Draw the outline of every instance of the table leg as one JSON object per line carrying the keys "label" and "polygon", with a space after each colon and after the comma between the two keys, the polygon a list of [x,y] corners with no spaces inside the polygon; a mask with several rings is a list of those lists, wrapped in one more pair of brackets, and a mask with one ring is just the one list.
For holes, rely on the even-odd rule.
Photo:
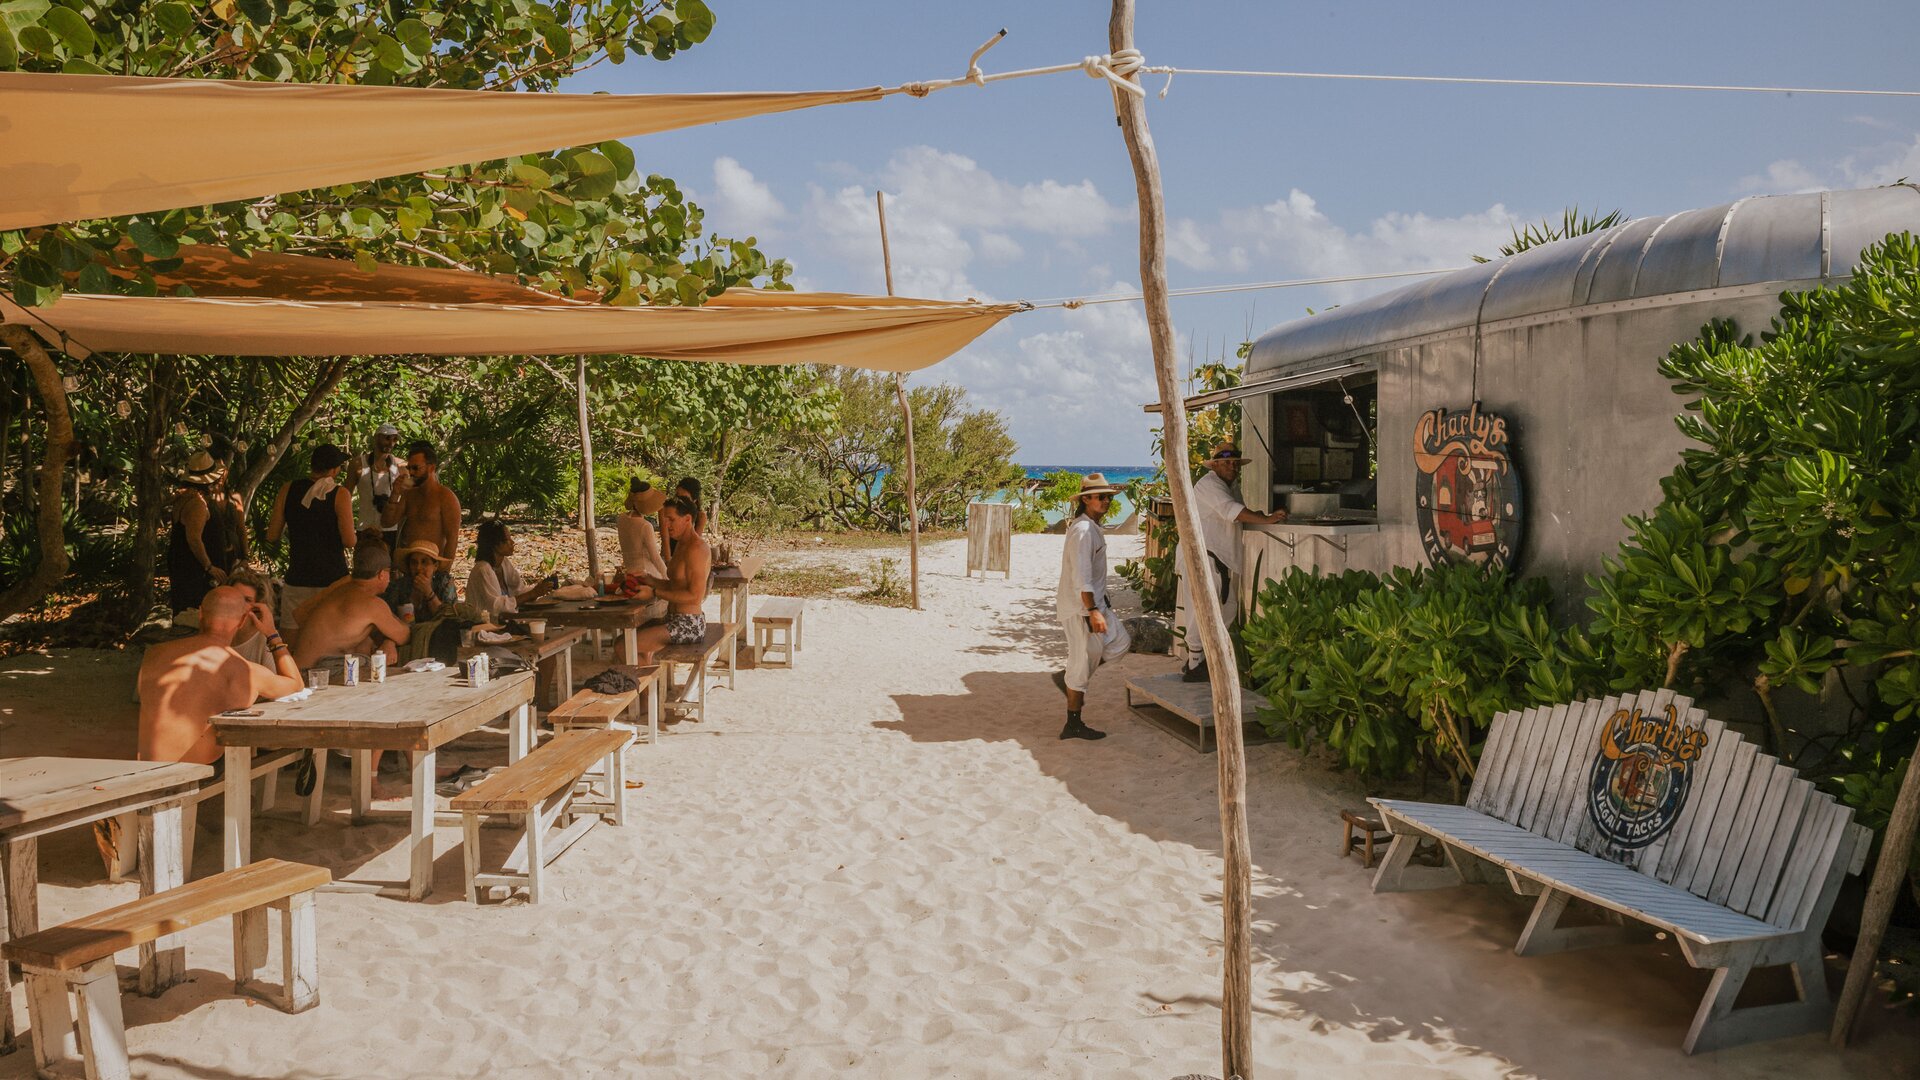
{"label": "table leg", "polygon": [[627,628],[621,631],[621,651],[622,663],[629,665],[636,665],[640,662],[637,646],[637,628]]}
{"label": "table leg", "polygon": [[251,861],[251,828],[252,798],[251,767],[253,747],[236,746],[225,749],[224,842],[223,870],[237,869]]}
{"label": "table leg", "polygon": [[570,645],[559,654],[557,674],[558,678],[558,689],[556,705],[562,704],[571,697],[574,691],[573,674],[572,645]]}
{"label": "table leg", "polygon": [[[138,843],[142,896],[152,896],[184,885],[186,877],[182,803],[177,801],[157,805],[138,814]],[[156,996],[180,981],[185,971],[184,948],[179,935],[166,935],[140,946],[140,992],[148,996]]]}
{"label": "table leg", "polygon": [[364,823],[372,806],[373,798],[372,792],[374,775],[375,752],[370,750],[354,750],[350,752],[351,764],[352,810],[351,822],[356,825]]}
{"label": "table leg", "polygon": [[435,821],[435,767],[437,755],[433,750],[412,752],[411,866],[407,888],[407,899],[416,901],[425,898],[431,892],[433,871],[433,832]]}
{"label": "table leg", "polygon": [[736,640],[741,643],[749,643],[749,633],[748,614],[750,603],[750,583],[744,581],[737,593],[735,620],[737,625]]}
{"label": "table leg", "polygon": [[[0,841],[0,943],[37,931],[37,838]],[[0,1054],[10,1054],[16,1047],[11,991],[11,965],[0,963]]]}
{"label": "table leg", "polygon": [[323,748],[312,749],[314,767],[316,774],[313,789],[307,797],[307,802],[304,814],[304,824],[310,827],[316,824],[322,815],[323,809],[327,774],[331,752]]}
{"label": "table leg", "polygon": [[509,716],[509,745],[508,750],[509,764],[516,763],[537,746],[536,713],[531,703],[524,703],[514,707]]}

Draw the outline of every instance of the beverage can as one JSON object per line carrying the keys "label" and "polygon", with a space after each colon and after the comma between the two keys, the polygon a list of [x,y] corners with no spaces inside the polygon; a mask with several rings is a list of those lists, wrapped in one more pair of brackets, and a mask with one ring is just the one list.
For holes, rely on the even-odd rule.
{"label": "beverage can", "polygon": [[409,602],[401,605],[399,609],[399,616],[405,622],[411,623],[414,619],[415,615],[415,609],[413,603]]}
{"label": "beverage can", "polygon": [[342,686],[358,686],[360,681],[362,657],[356,654],[349,654],[343,657],[343,669]]}
{"label": "beverage can", "polygon": [[387,676],[387,658],[384,651],[376,651],[369,656],[369,680],[374,683],[385,683]]}

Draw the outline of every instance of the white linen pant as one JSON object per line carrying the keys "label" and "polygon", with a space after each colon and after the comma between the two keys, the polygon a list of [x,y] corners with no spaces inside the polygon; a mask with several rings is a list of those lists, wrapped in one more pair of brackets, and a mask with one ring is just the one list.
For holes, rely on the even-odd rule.
{"label": "white linen pant", "polygon": [[1058,612],[1068,647],[1068,657],[1065,669],[1065,683],[1069,689],[1083,693],[1087,690],[1091,677],[1101,664],[1118,660],[1130,650],[1131,638],[1123,622],[1110,610],[1103,611],[1108,627],[1106,634],[1095,634],[1087,627],[1085,610],[1076,604],[1072,609]]}

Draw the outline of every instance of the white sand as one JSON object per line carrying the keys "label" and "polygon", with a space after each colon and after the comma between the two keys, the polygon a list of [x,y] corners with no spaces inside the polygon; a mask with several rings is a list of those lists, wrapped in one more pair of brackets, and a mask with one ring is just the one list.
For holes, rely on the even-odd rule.
{"label": "white sand", "polygon": [[[190,981],[158,999],[124,998],[137,1074],[162,1077],[589,1077],[594,1076],[1161,1077],[1218,1070],[1218,833],[1214,763],[1124,711],[1122,675],[1169,670],[1169,659],[1135,655],[1097,677],[1087,720],[1113,733],[1103,743],[1057,741],[1062,706],[1046,675],[1063,653],[1052,613],[1060,538],[1017,538],[1013,580],[963,580],[960,543],[938,545],[924,562],[924,613],[813,600],[799,669],[743,672],[737,691],[717,690],[706,724],[679,723],[660,745],[632,751],[636,813],[627,828],[598,828],[553,866],[548,901],[471,906],[462,897],[457,829],[441,829],[435,894],[424,904],[340,893],[319,898],[322,1006],[293,1017],[231,995],[225,924],[187,934]],[[1483,888],[1372,897],[1358,860],[1338,857],[1338,807],[1360,803],[1356,786],[1278,745],[1249,751],[1256,885],[1256,1048],[1261,1077],[1913,1076],[1920,1061],[1920,1024],[1874,1009],[1854,1050],[1836,1054],[1812,1036],[1688,1059],[1677,1048],[1705,978],[1658,945],[1524,960],[1510,954],[1525,910]],[[131,751],[130,657],[72,652],[0,663],[0,738],[9,754]],[[254,853],[315,862],[342,874],[401,877],[400,824],[349,828],[339,815],[308,831],[281,812],[255,823]],[[104,885],[85,830],[43,841],[43,924],[134,895],[132,885]],[[217,870],[218,838],[202,830],[198,870]],[[0,1058],[0,1078],[29,1076],[31,1054]],[[332,809],[344,810],[344,778],[336,768]],[[1115,540],[1115,561],[1139,541]]]}

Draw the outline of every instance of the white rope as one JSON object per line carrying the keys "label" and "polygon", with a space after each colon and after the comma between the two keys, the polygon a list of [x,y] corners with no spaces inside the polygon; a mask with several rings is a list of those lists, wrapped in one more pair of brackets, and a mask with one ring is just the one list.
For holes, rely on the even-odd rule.
{"label": "white rope", "polygon": [[[1248,283],[1190,287],[1169,290],[1168,295],[1174,297],[1235,293],[1261,290],[1427,276],[1448,273],[1461,267],[1444,268]],[[1142,293],[1127,293],[1075,298],[1063,298],[1026,302],[1030,308],[1061,308],[1072,310],[1088,305],[1142,300]]]}
{"label": "white rope", "polygon": [[1093,78],[1105,79],[1116,93],[1146,94],[1134,76],[1145,74],[1165,74],[1168,80],[1157,96],[1166,98],[1175,74],[1217,76],[1581,88],[1593,88],[1920,98],[1920,90],[1907,90],[1703,84],[1509,78],[1183,68],[1147,65],[1139,50],[1084,57],[1080,62],[989,74],[979,68],[979,59],[1007,35],[1004,29],[973,52],[965,74],[954,79],[912,82],[881,90],[883,96],[903,93],[923,98],[935,91],[966,85],[985,87],[989,83],[1078,70]]}

